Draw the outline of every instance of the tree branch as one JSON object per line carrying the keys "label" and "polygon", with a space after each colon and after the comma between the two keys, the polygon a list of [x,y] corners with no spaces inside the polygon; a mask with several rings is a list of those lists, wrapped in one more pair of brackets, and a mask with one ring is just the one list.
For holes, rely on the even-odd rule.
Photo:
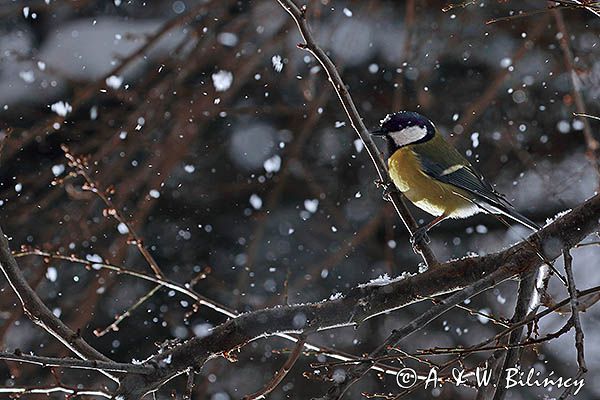
{"label": "tree branch", "polygon": [[[422,328],[439,316],[448,311],[456,305],[474,296],[479,293],[496,285],[509,277],[499,278],[504,275],[500,269],[492,272],[470,285],[454,294],[428,310],[398,330],[394,330],[382,344],[368,356],[371,358],[379,358],[389,354],[390,350],[394,347],[403,339]],[[329,388],[322,400],[336,400],[340,399],[348,389],[370,370],[372,363],[362,363],[350,369],[346,375],[345,379]]]}
{"label": "tree branch", "polygon": [[3,393],[10,394],[18,398],[23,395],[28,394],[41,394],[49,397],[52,393],[64,393],[64,398],[76,398],[80,396],[84,396],[108,398],[113,398],[110,394],[100,390],[95,390],[81,389],[63,386],[41,387],[0,387],[0,394]]}
{"label": "tree branch", "polygon": [[127,372],[141,374],[149,374],[155,370],[151,367],[146,365],[139,365],[133,364],[91,360],[83,360],[71,358],[56,358],[32,355],[30,354],[23,354],[19,352],[12,353],[4,352],[0,352],[0,360],[12,361],[15,362],[33,364],[45,367],[59,367],[75,369],[83,369],[100,371],[123,372]]}
{"label": "tree branch", "polygon": [[[467,258],[448,262],[435,269],[403,279],[397,279],[384,286],[360,285],[339,299],[306,304],[275,307],[242,314],[214,328],[208,336],[193,338],[173,348],[155,356],[148,361],[156,365],[156,373],[144,376],[130,374],[123,379],[117,393],[127,399],[137,399],[159,387],[161,383],[186,371],[190,367],[201,367],[207,360],[243,346],[253,340],[262,337],[285,333],[301,333],[314,330],[323,330],[343,326],[358,325],[368,319],[422,300],[426,298],[466,288],[472,291],[471,295],[512,277],[534,270],[547,260],[553,260],[560,256],[563,248],[570,248],[598,228],[600,215],[600,195],[596,195],[580,206],[539,231],[527,239],[503,251],[479,257]],[[402,332],[401,338],[421,328],[437,315],[433,313]],[[299,316],[303,316],[305,322],[298,324]],[[444,307],[439,307],[438,312],[445,312]]]}
{"label": "tree branch", "polygon": [[[323,67],[350,121],[351,125],[363,143],[374,165],[380,181],[383,187],[394,190],[390,191],[389,198],[398,214],[411,235],[417,230],[418,226],[407,207],[403,195],[396,190],[388,175],[386,164],[371,137],[362,119],[346,86],[338,72],[336,66],[322,48],[315,42],[305,17],[305,7],[299,8],[290,0],[277,0],[282,7],[289,13],[295,22],[304,41],[299,47],[310,52]],[[423,258],[427,265],[431,267],[439,264],[430,248],[424,241],[416,244],[415,249]]]}
{"label": "tree branch", "polygon": [[578,292],[575,283],[572,270],[572,257],[568,249],[564,249],[564,263],[567,276],[569,297],[570,297],[571,317],[576,333],[575,340],[576,338],[577,359],[580,371],[583,373],[587,372],[587,368],[584,355],[584,336],[579,316],[579,309]]}
{"label": "tree branch", "polygon": [[[522,351],[522,347],[513,347],[514,344],[519,342],[523,333],[524,327],[523,326],[512,331],[509,336],[506,349],[509,351],[498,350],[493,354],[492,358],[495,362],[493,364],[493,375],[495,379],[499,377],[501,373],[516,364],[520,358]],[[520,322],[527,318],[529,311],[530,302],[536,288],[537,274],[537,269],[533,272],[522,276],[519,285],[515,310],[511,322],[515,324]],[[507,390],[504,386],[500,385],[488,388],[483,386],[479,388],[478,395],[482,398],[488,398],[492,397],[495,400],[499,400],[503,398]],[[505,353],[504,358],[501,357]]]}
{"label": "tree branch", "polygon": [[[239,316],[238,312],[224,305],[203,296],[192,289],[193,285],[183,284],[170,280],[159,278],[152,274],[140,272],[104,262],[100,263],[94,263],[88,260],[77,257],[74,255],[65,255],[58,253],[53,253],[34,248],[25,248],[19,252],[15,253],[13,257],[18,258],[28,256],[36,256],[56,260],[66,261],[83,265],[86,270],[91,269],[92,264],[102,269],[106,269],[114,272],[120,275],[128,275],[145,281],[152,282],[173,290],[193,300],[200,305],[207,307],[224,316],[231,318],[235,318]],[[312,343],[306,342],[304,346],[305,350],[311,351],[326,355],[337,360],[348,361],[355,359],[355,356],[330,348],[323,346],[318,346]],[[388,365],[378,364],[373,368],[382,372],[389,373],[399,371],[395,368]],[[278,333],[276,336],[295,343],[299,340],[295,336],[284,333]]]}
{"label": "tree branch", "polygon": [[[587,114],[585,103],[581,91],[579,78],[577,74],[574,62],[574,56],[569,44],[570,37],[560,9],[555,8],[552,11],[554,17],[559,31],[562,35],[559,40],[563,55],[565,66],[570,77],[572,88],[572,92],[576,108],[577,114]],[[582,119],[583,127],[583,132],[586,144],[587,150],[586,154],[590,161],[597,175],[600,175],[600,142],[594,137],[589,119],[585,118]]]}
{"label": "tree branch", "polygon": [[[24,276],[17,264],[15,259],[11,253],[9,246],[8,240],[0,227],[0,268],[22,305],[25,314],[37,325],[43,328],[79,357],[85,360],[96,360],[108,362],[112,361],[90,345],[77,333],[72,330],[53,314],[30,286]],[[102,373],[118,383],[118,379],[104,370]]]}
{"label": "tree branch", "polygon": [[306,336],[301,336],[293,350],[290,354],[288,358],[285,363],[275,375],[262,389],[255,393],[245,396],[242,400],[254,400],[266,398],[266,396],[274,390],[285,377],[292,368],[298,359],[302,352],[302,350],[306,341]]}

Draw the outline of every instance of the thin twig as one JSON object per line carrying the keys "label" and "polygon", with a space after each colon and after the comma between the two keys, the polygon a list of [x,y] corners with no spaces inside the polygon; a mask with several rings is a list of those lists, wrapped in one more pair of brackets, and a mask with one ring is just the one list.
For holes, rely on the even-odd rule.
{"label": "thin twig", "polygon": [[[468,312],[470,315],[483,317],[491,321],[495,324],[507,328],[511,326],[504,320],[506,319],[496,317],[488,313],[484,313],[484,312],[467,307],[461,304],[457,304],[455,308],[461,309]],[[428,298],[435,304],[439,304],[439,300],[435,298]]]}
{"label": "thin twig", "polygon": [[436,348],[428,350],[418,350],[420,355],[439,355],[462,354],[466,354],[470,355],[479,352],[484,352],[500,350],[505,350],[513,348],[520,348],[538,345],[542,343],[550,341],[557,338],[563,334],[568,332],[573,326],[573,322],[569,320],[557,331],[536,339],[529,339],[516,343],[501,344],[499,345],[482,347],[474,349],[456,348]]}
{"label": "thin twig", "polygon": [[57,358],[38,356],[29,354],[0,352],[0,360],[2,360],[39,365],[43,367],[56,367],[102,371],[119,372],[127,372],[141,374],[150,374],[155,370],[150,366],[124,363],[90,360],[83,360],[71,358]]}
{"label": "thin twig", "polygon": [[[193,300],[197,303],[207,307],[229,318],[234,318],[240,315],[238,312],[224,305],[203,296],[193,290],[191,286],[183,285],[173,281],[159,278],[153,275],[139,272],[115,265],[104,263],[93,263],[85,259],[77,257],[73,255],[64,255],[57,253],[51,253],[36,249],[24,249],[24,250],[14,254],[15,258],[30,256],[35,256],[58,260],[66,261],[83,265],[87,270],[90,269],[92,264],[101,269],[112,271],[118,274],[127,275],[150,282],[152,282],[173,290]],[[323,346],[319,346],[306,342],[304,346],[307,351],[311,351],[337,360],[348,361],[358,358],[356,356]],[[377,364],[372,368],[378,371],[386,373],[398,373],[396,368],[381,364]],[[283,333],[279,333],[275,335],[291,342],[296,343],[298,339],[295,336]]]}
{"label": "thin twig", "polygon": [[[515,324],[525,319],[530,312],[530,304],[536,288],[538,270],[520,277],[517,299],[511,323]],[[513,330],[510,334],[507,342],[505,355],[502,358],[503,350],[497,350],[493,356],[495,360],[493,367],[493,373],[496,378],[504,371],[515,365],[520,358],[523,347],[515,347],[514,345],[520,341],[523,333],[523,327]],[[478,393],[487,393],[485,397],[489,398],[491,397],[495,400],[501,400],[508,389],[502,385],[496,385],[496,387],[491,387],[483,386],[478,389]],[[488,392],[490,389],[494,395],[492,396]]]}
{"label": "thin twig", "polygon": [[[377,358],[388,354],[391,348],[396,347],[401,340],[417,331],[458,304],[475,295],[500,283],[504,279],[499,279],[503,273],[500,269],[489,274],[430,308],[425,312],[400,329],[393,331],[383,343],[370,353],[369,358]],[[336,384],[329,388],[322,400],[339,400],[351,386],[364,376],[370,370],[370,364],[360,364],[347,371],[345,380]]]}
{"label": "thin twig", "polygon": [[[0,228],[0,268],[16,295],[19,299],[26,315],[37,325],[41,327],[57,339],[66,347],[79,357],[85,360],[89,359],[110,362],[112,361],[87,343],[80,335],[72,330],[53,314],[30,286],[24,276],[10,250],[8,240]],[[104,371],[102,373],[114,381],[118,382],[119,380],[108,372]]]}
{"label": "thin twig", "polygon": [[268,383],[260,390],[252,394],[245,396],[242,400],[255,400],[264,398],[278,386],[295,364],[302,352],[302,350],[306,341],[306,337],[302,334],[293,350],[284,364]]}
{"label": "thin twig", "polygon": [[119,324],[124,320],[131,315],[132,312],[146,301],[156,293],[159,289],[163,287],[163,284],[158,284],[147,293],[143,296],[135,303],[125,312],[115,317],[115,321],[100,331],[99,329],[94,330],[94,334],[96,337],[100,337],[110,332],[119,331]]}
{"label": "thin twig", "polygon": [[194,385],[195,376],[194,369],[190,368],[187,373],[187,378],[186,389],[185,393],[183,397],[184,400],[191,400],[193,396],[193,391],[195,384]]}
{"label": "thin twig", "polygon": [[[586,109],[581,90],[581,84],[575,69],[573,54],[569,44],[569,34],[561,11],[555,8],[552,12],[558,28],[561,34],[559,41],[562,52],[565,65],[571,81],[573,98],[574,98],[576,110],[578,115],[587,115]],[[593,135],[589,118],[582,119],[583,127],[583,132],[587,148],[586,154],[595,170],[600,183],[600,143]]]}
{"label": "thin twig", "polygon": [[600,117],[583,113],[573,113],[574,116],[579,116],[587,118],[595,119],[596,120],[600,120]]}
{"label": "thin twig", "polygon": [[[584,350],[584,335],[579,316],[579,304],[578,297],[579,295],[575,283],[572,270],[572,263],[573,259],[568,248],[563,251],[564,265],[568,282],[569,301],[572,315],[571,316],[571,320],[575,328],[575,345],[577,352],[578,371],[575,379],[578,379],[584,376],[587,371]],[[573,387],[569,387],[560,395],[559,400],[567,399],[571,394],[573,390]]]}
{"label": "thin twig", "polygon": [[[368,285],[354,288],[346,296],[321,302],[269,308],[241,314],[212,329],[210,335],[203,337],[195,337],[155,355],[146,361],[161,366],[148,380],[129,374],[123,378],[115,395],[135,399],[155,390],[165,382],[187,371],[190,366],[202,366],[211,358],[229,353],[244,346],[259,337],[329,329],[359,324],[372,317],[398,309],[427,297],[455,290],[460,287],[465,288],[445,300],[443,304],[435,306],[407,325],[390,335],[384,346],[378,349],[382,354],[399,340],[415,332],[459,302],[516,275],[520,275],[538,268],[542,262],[536,249],[543,249],[545,258],[551,261],[561,255],[562,247],[548,246],[549,241],[562,243],[565,247],[577,243],[598,227],[600,215],[600,194],[593,197],[577,208],[541,229],[528,239],[498,253],[452,261],[420,274],[392,282],[384,286]],[[299,327],[297,315],[303,315],[305,323]]]}
{"label": "thin twig", "polygon": [[28,394],[40,394],[48,396],[54,393],[64,393],[66,398],[85,396],[90,396],[108,398],[113,398],[111,394],[100,390],[91,390],[74,388],[63,386],[55,386],[51,387],[0,387],[0,393],[12,394],[18,397]]}
{"label": "thin twig", "polygon": [[[292,0],[277,0],[282,7],[288,12],[295,22],[304,41],[299,47],[311,53],[321,65],[326,72],[331,83],[350,121],[351,125],[362,141],[374,165],[379,178],[383,186],[389,189],[395,188],[388,175],[386,165],[377,147],[373,141],[362,119],[346,86],[338,72],[336,66],[322,48],[316,43],[308,26],[306,18],[306,7],[298,8]],[[405,204],[403,195],[396,190],[392,190],[389,196],[391,202],[411,235],[418,229],[418,225]],[[430,268],[439,264],[430,248],[425,242],[417,243],[416,249]]]}
{"label": "thin twig", "polygon": [[571,316],[576,334],[575,340],[576,340],[575,346],[577,350],[577,359],[580,371],[584,373],[587,372],[587,368],[585,360],[584,349],[584,334],[581,325],[578,306],[579,306],[578,293],[573,276],[572,265],[572,257],[569,250],[565,248],[564,255],[564,261],[568,284],[568,290],[570,298],[570,305],[572,314]]}
{"label": "thin twig", "polygon": [[107,207],[104,215],[113,217],[119,224],[123,224],[126,228],[130,236],[129,242],[137,247],[139,251],[151,268],[157,277],[164,277],[164,274],[153,257],[143,243],[142,239],[133,228],[132,224],[125,218],[121,214],[110,198],[111,193],[111,189],[102,190],[97,182],[89,175],[88,171],[87,160],[72,153],[67,146],[63,144],[61,148],[69,162],[70,166],[75,169],[76,173],[84,178],[85,183],[82,187],[83,190],[92,192],[100,198]]}

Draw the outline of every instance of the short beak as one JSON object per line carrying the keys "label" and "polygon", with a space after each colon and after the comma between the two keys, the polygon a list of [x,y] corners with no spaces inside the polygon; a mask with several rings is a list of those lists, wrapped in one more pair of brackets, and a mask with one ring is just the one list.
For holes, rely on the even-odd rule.
{"label": "short beak", "polygon": [[370,134],[376,136],[383,136],[388,132],[382,128],[378,128],[378,129],[371,131]]}

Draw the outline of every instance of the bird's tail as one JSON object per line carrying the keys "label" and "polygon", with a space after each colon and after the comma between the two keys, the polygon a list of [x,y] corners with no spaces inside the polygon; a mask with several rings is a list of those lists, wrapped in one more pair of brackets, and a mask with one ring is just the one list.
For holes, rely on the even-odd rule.
{"label": "bird's tail", "polygon": [[494,208],[497,213],[504,215],[517,222],[529,228],[535,232],[542,228],[540,226],[526,217],[522,215],[515,210],[508,207],[501,207],[495,206]]}
{"label": "bird's tail", "polygon": [[463,195],[456,193],[456,194],[480,208],[481,210],[491,214],[500,214],[506,216],[530,229],[535,232],[541,229],[541,226],[517,212],[508,201],[504,200],[499,196],[497,202],[492,202],[487,199],[483,201],[475,199],[470,199]]}

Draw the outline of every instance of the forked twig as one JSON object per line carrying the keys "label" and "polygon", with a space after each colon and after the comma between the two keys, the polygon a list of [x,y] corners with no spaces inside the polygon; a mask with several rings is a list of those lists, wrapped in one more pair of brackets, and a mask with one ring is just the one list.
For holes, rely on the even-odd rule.
{"label": "forked twig", "polygon": [[102,190],[97,183],[91,177],[88,172],[87,160],[82,157],[74,155],[64,143],[61,148],[69,162],[69,166],[75,169],[76,173],[84,178],[85,182],[81,189],[90,192],[98,196],[107,207],[104,211],[105,216],[113,217],[119,224],[123,224],[126,228],[130,236],[129,242],[137,247],[139,251],[147,262],[157,277],[164,277],[163,273],[160,269],[157,263],[146,247],[144,246],[142,238],[138,235],[129,221],[123,217],[110,198],[111,193],[111,189]]}

